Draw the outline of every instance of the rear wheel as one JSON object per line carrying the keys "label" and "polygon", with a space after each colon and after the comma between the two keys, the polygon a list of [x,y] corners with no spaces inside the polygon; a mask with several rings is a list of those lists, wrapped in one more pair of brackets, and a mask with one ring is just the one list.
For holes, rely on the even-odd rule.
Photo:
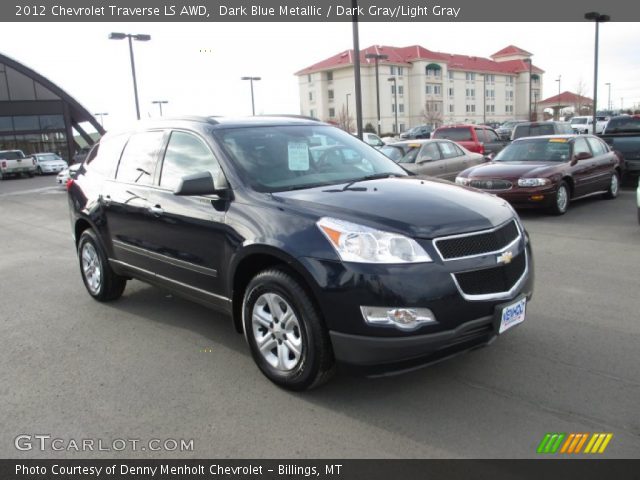
{"label": "rear wheel", "polygon": [[38,166],[37,169],[37,173],[38,175],[42,175],[43,173],[43,172],[40,166]]}
{"label": "rear wheel", "polygon": [[334,369],[334,359],[328,334],[318,311],[307,292],[294,277],[284,270],[270,269],[260,273],[253,278],[247,287],[243,301],[243,326],[254,360],[264,375],[277,385],[290,390],[305,390],[320,385],[329,379]]}
{"label": "rear wheel", "polygon": [[560,183],[560,184],[556,192],[556,198],[554,203],[551,208],[551,213],[558,215],[563,215],[567,210],[569,206],[570,200],[570,191],[565,181]]}
{"label": "rear wheel", "polygon": [[604,195],[604,198],[609,199],[614,199],[618,196],[619,190],[619,186],[620,180],[617,172],[613,172],[610,181],[608,189]]}
{"label": "rear wheel", "polygon": [[95,299],[103,302],[117,299],[121,296],[126,285],[126,278],[119,276],[110,268],[106,254],[92,229],[86,229],[81,236],[78,245],[78,252],[81,274],[86,288],[89,294]]}

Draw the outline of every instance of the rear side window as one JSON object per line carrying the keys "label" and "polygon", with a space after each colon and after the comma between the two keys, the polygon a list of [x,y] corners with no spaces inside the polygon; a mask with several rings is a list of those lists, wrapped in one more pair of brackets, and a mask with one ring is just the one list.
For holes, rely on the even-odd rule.
{"label": "rear side window", "polygon": [[457,157],[463,155],[462,150],[452,143],[446,142],[440,142],[439,145],[443,153],[443,158],[452,158]]}
{"label": "rear side window", "polygon": [[149,131],[132,135],[126,145],[119,164],[117,172],[117,179],[122,182],[149,185],[153,183],[153,179],[157,155],[163,144],[164,131]]}
{"label": "rear side window", "polygon": [[434,138],[442,138],[451,140],[456,141],[473,141],[472,133],[470,128],[464,127],[453,127],[449,128],[445,128],[437,130],[434,135]]}
{"label": "rear side window", "polygon": [[587,141],[593,152],[594,156],[602,155],[606,153],[608,149],[601,141],[595,138],[591,137],[590,136],[587,140]]}
{"label": "rear side window", "polygon": [[125,135],[119,135],[101,139],[98,145],[93,148],[85,162],[85,168],[90,172],[109,178],[113,178],[123,149],[128,137]]}
{"label": "rear side window", "polygon": [[161,187],[173,190],[178,186],[182,177],[192,174],[210,171],[214,179],[220,170],[219,165],[210,149],[202,140],[191,134],[174,130],[171,135],[164,157],[160,182]]}

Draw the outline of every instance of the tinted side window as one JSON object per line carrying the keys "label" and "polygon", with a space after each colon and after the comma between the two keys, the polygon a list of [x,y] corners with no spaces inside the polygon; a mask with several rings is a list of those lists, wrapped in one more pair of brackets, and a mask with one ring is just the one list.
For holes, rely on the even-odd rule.
{"label": "tinted side window", "polygon": [[443,153],[443,158],[453,158],[462,155],[462,151],[458,147],[451,143],[447,142],[440,142],[440,147]]}
{"label": "tinted side window", "polygon": [[85,162],[85,168],[89,171],[108,178],[113,178],[119,161],[121,156],[124,145],[128,137],[125,135],[118,135],[118,136],[103,138],[100,142],[90,153]]}
{"label": "tinted side window", "polygon": [[123,152],[117,171],[117,179],[122,182],[133,183],[148,185],[152,184],[158,150],[162,147],[164,131],[150,131],[135,134],[130,137]]}
{"label": "tinted side window", "polygon": [[485,138],[485,142],[490,143],[497,142],[500,140],[495,132],[491,130],[485,129],[484,132]]}
{"label": "tinted side window", "polygon": [[439,130],[434,134],[434,138],[442,138],[449,139],[455,141],[473,141],[471,129],[466,127],[453,127],[451,128],[444,128]]}
{"label": "tinted side window", "polygon": [[587,141],[593,152],[594,156],[602,155],[607,152],[607,149],[601,141],[595,138],[589,137]]}
{"label": "tinted side window", "polygon": [[209,148],[202,140],[191,134],[174,130],[171,135],[164,157],[160,182],[160,186],[166,188],[173,190],[177,187],[182,177],[188,175],[207,171],[211,172],[212,176],[215,178],[220,168],[213,154]]}
{"label": "tinted side window", "polygon": [[591,152],[584,138],[579,138],[575,140],[573,148],[573,156],[576,156],[581,153],[586,152],[590,154],[591,154]]}

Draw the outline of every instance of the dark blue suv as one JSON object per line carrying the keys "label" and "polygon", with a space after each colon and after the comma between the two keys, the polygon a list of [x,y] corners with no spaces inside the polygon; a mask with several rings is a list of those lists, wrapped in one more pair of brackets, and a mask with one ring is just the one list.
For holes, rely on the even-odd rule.
{"label": "dark blue suv", "polygon": [[333,126],[300,118],[254,117],[242,120],[193,117],[142,124],[134,130],[107,133],[93,150],[68,186],[71,217],[82,277],[89,294],[98,301],[113,301],[122,295],[128,279],[137,278],[230,314],[238,331],[244,334],[258,367],[271,381],[293,390],[307,389],[328,380],[337,361],[371,373],[389,373],[413,368],[490,343],[498,334],[523,321],[533,282],[533,261],[528,235],[509,203],[494,196],[441,181],[413,176],[375,149]]}

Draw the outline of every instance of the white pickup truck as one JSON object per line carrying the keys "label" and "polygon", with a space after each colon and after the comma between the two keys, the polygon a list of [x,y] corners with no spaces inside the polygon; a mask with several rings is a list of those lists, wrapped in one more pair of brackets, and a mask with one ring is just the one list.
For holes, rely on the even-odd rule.
{"label": "white pickup truck", "polygon": [[[570,123],[571,127],[576,133],[581,134],[593,134],[593,116],[577,116],[570,119]],[[599,134],[603,132],[608,122],[609,117],[601,116],[596,116],[596,134]]]}
{"label": "white pickup truck", "polygon": [[25,174],[32,178],[35,175],[37,166],[34,157],[26,157],[21,150],[6,150],[4,151],[0,151],[0,181],[8,177],[8,176]]}

